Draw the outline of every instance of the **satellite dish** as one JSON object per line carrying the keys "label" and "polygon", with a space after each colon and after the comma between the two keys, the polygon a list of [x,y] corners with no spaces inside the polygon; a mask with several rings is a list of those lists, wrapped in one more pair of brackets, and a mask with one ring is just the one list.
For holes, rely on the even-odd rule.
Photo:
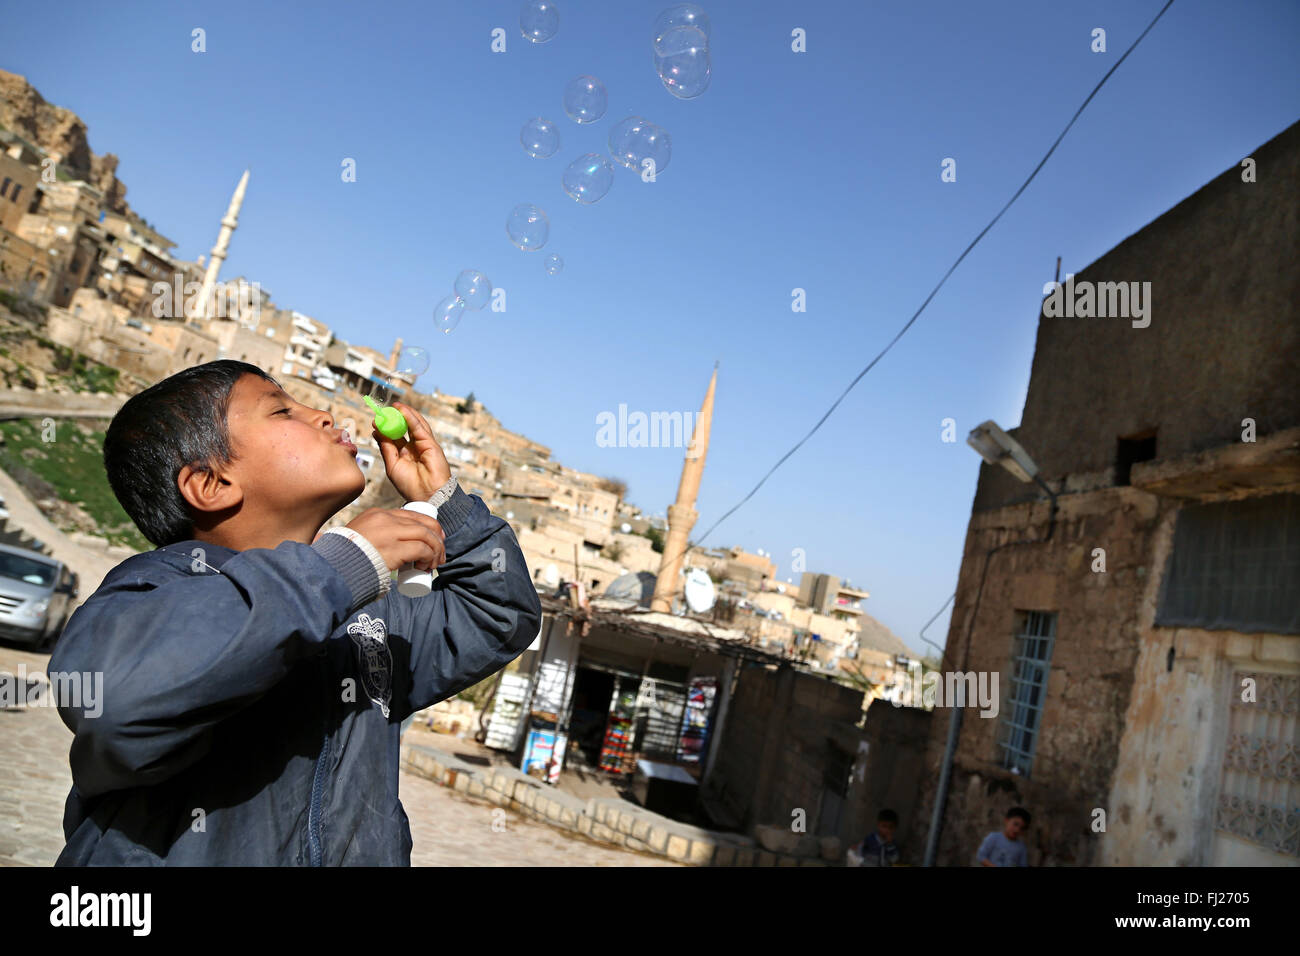
{"label": "satellite dish", "polygon": [[626,534],[630,533],[632,529],[631,525],[625,522],[621,524],[620,529],[621,533]]}
{"label": "satellite dish", "polygon": [[703,613],[708,611],[714,606],[716,595],[713,583],[705,571],[698,568],[692,568],[686,573],[685,590],[685,599],[688,607],[695,613]]}
{"label": "satellite dish", "polygon": [[651,601],[657,580],[655,575],[649,572],[640,572],[623,574],[617,578],[606,588],[605,595],[612,597],[635,601],[638,605],[648,607]]}
{"label": "satellite dish", "polygon": [[542,578],[545,584],[550,587],[558,587],[560,583],[560,574],[557,566],[553,563],[549,563],[543,571]]}

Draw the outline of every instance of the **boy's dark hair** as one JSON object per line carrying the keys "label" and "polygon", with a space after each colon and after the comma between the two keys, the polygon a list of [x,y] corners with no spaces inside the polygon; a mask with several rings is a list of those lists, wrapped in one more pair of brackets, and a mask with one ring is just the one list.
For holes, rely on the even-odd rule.
{"label": "boy's dark hair", "polygon": [[107,430],[103,449],[105,469],[113,493],[144,536],[157,548],[193,537],[193,520],[188,505],[177,487],[178,472],[188,464],[204,470],[234,461],[226,415],[234,385],[243,375],[252,374],[279,385],[271,376],[252,364],[234,360],[218,360],[184,369],[128,399],[114,417]]}
{"label": "boy's dark hair", "polygon": [[881,809],[877,817],[877,822],[885,822],[897,825],[899,820],[898,814],[891,809]]}
{"label": "boy's dark hair", "polygon": [[1014,817],[1019,817],[1027,828],[1030,825],[1031,817],[1028,811],[1021,807],[1017,806],[1009,809],[1005,815],[1005,819],[1010,819]]}

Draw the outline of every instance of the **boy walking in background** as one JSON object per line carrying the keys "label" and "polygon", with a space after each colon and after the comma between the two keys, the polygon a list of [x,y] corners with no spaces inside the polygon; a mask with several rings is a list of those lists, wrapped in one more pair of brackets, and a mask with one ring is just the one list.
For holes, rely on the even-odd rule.
{"label": "boy walking in background", "polygon": [[[389,480],[406,500],[434,503],[438,519],[411,511],[371,509],[342,528],[319,534],[321,527],[366,487],[350,437],[325,412],[299,404],[256,366],[226,359],[183,370],[128,400],[109,426],[103,450],[108,479],[118,500],[156,550],[132,556],[114,569],[68,623],[50,662],[51,672],[103,673],[102,713],[65,703],[59,714],[74,734],[70,756],[73,784],[63,817],[67,843],[57,865],[410,865],[409,823],[398,798],[400,725],[404,718],[496,672],[522,652],[539,632],[541,605],[511,527],[459,488],[427,422],[412,407],[394,404],[408,422],[409,436],[396,442],[377,435]],[[392,591],[391,571],[409,563],[439,572],[430,595],[414,598]]]}
{"label": "boy walking in background", "polygon": [[1030,814],[1022,807],[1012,807],[1005,816],[1003,830],[989,833],[981,844],[977,852],[977,860],[982,866],[992,867],[1029,866],[1026,846],[1019,836],[1030,824]]}

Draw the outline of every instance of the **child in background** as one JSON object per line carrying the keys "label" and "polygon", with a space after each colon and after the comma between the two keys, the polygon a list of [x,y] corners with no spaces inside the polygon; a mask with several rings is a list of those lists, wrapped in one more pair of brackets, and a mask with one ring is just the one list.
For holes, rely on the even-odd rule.
{"label": "child in background", "polygon": [[981,844],[977,852],[977,861],[984,867],[1028,867],[1028,857],[1026,845],[1020,839],[1020,835],[1029,825],[1031,818],[1029,813],[1021,807],[1011,807],[1005,816],[1003,831],[989,833]]}
{"label": "child in background", "polygon": [[865,836],[856,848],[861,859],[860,866],[893,866],[897,864],[901,854],[900,848],[894,842],[894,837],[898,823],[898,814],[890,809],[882,809],[878,814],[876,831]]}

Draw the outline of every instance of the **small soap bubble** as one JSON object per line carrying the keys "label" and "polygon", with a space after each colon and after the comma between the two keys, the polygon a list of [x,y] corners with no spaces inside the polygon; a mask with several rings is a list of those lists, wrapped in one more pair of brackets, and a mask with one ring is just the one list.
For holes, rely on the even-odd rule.
{"label": "small soap bubble", "polygon": [[560,145],[560,139],[558,129],[552,121],[538,117],[529,120],[521,130],[520,141],[525,151],[533,158],[548,158],[556,152]]}
{"label": "small soap bubble", "polygon": [[428,370],[430,363],[429,354],[425,348],[417,346],[409,346],[402,349],[399,354],[394,372],[399,376],[413,382],[417,378]]}
{"label": "small soap bubble", "polygon": [[457,277],[454,284],[455,296],[463,300],[467,309],[478,311],[484,308],[492,296],[492,284],[486,275],[477,270],[468,269],[462,271]]}
{"label": "small soap bubble", "polygon": [[546,0],[526,0],[521,7],[519,21],[521,34],[532,43],[544,43],[552,39],[558,31],[559,23],[559,11],[555,4]]}
{"label": "small soap bubble", "polygon": [[563,260],[558,254],[550,254],[545,261],[545,269],[548,275],[557,275],[563,268],[564,264]]}
{"label": "small soap bubble", "polygon": [[506,226],[508,236],[513,244],[522,250],[529,251],[542,248],[549,237],[549,221],[544,211],[538,206],[531,204],[519,204],[511,211]]}
{"label": "small soap bubble", "polygon": [[611,161],[600,154],[588,153],[573,161],[566,169],[562,178],[562,184],[565,191],[570,197],[582,204],[591,204],[597,202],[607,194],[613,182],[614,170]]}
{"label": "small soap bubble", "polygon": [[435,326],[444,333],[450,333],[460,322],[466,309],[465,300],[453,294],[446,297],[438,303],[434,311]]}
{"label": "small soap bubble", "polygon": [[581,75],[570,81],[566,86],[563,97],[563,106],[566,114],[574,121],[580,124],[594,123],[604,115],[607,105],[607,92],[600,79],[589,75]]}
{"label": "small soap bubble", "polygon": [[688,3],[676,5],[660,13],[655,22],[654,35],[656,41],[671,29],[684,26],[699,29],[707,42],[711,34],[711,24],[705,11],[697,5]]}
{"label": "small soap bubble", "polygon": [[710,84],[711,64],[707,38],[697,27],[679,26],[672,28],[656,39],[654,60],[656,70],[665,88],[673,95],[681,99],[690,99],[701,95]]}
{"label": "small soap bubble", "polygon": [[640,173],[644,168],[644,159],[652,159],[656,173],[661,172],[667,166],[671,156],[671,139],[667,131],[641,117],[632,116],[616,124],[611,130],[608,140],[611,155],[617,162]]}

